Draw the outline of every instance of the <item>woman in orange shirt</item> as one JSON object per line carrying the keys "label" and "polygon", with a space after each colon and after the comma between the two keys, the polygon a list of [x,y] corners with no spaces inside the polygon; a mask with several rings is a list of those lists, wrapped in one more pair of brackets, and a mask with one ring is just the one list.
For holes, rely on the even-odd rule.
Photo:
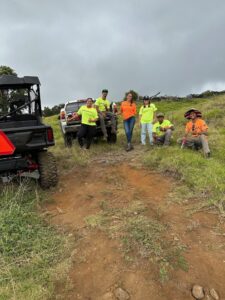
{"label": "woman in orange shirt", "polygon": [[126,100],[122,102],[121,107],[121,113],[123,118],[124,128],[127,139],[127,146],[126,151],[129,151],[133,149],[133,147],[131,143],[132,139],[132,135],[136,119],[135,117],[137,109],[136,110],[136,105],[133,101],[133,97],[132,93],[129,92],[126,96]]}

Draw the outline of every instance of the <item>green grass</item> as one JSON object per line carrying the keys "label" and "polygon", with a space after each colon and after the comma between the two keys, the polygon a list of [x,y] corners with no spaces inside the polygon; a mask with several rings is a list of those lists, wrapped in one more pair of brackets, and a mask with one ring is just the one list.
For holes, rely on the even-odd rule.
{"label": "green grass", "polygon": [[36,190],[32,191],[36,187],[24,184],[19,186],[9,186],[4,188],[0,195],[0,289],[0,300],[7,300],[11,299],[22,300],[38,300],[49,299],[52,295],[54,291],[54,282],[58,276],[63,279],[67,265],[65,258],[69,244],[68,238],[63,234],[58,232],[43,219],[37,212],[37,208],[39,205],[41,194]]}
{"label": "green grass", "polygon": [[[181,103],[176,103],[166,102],[158,104],[159,109],[166,113],[166,116],[171,119],[175,126],[172,145],[168,148],[155,148],[143,157],[143,161],[146,166],[156,169],[164,173],[169,177],[174,177],[188,188],[189,196],[196,199],[196,205],[200,207],[209,206],[217,207],[224,214],[225,206],[225,174],[224,170],[225,162],[225,132],[224,128],[225,118],[225,108],[224,104],[225,100],[224,96],[217,97],[213,97],[207,100],[189,101]],[[207,160],[203,157],[202,153],[190,150],[181,150],[176,143],[177,138],[182,137],[184,133],[184,128],[186,121],[183,116],[185,111],[193,106],[201,110],[204,118],[209,126],[209,143],[212,154],[212,158]]]}

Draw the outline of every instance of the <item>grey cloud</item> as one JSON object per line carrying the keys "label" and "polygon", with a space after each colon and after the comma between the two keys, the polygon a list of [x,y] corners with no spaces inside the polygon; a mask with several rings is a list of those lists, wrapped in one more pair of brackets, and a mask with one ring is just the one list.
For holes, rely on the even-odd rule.
{"label": "grey cloud", "polygon": [[21,75],[38,75],[42,83],[42,96],[44,105],[53,105],[70,99],[89,96],[97,97],[102,88],[109,88],[111,100],[120,100],[123,96],[125,91],[132,88],[143,94],[150,94],[160,90],[163,94],[183,95],[192,91],[197,92],[206,87],[225,87],[225,41],[223,37],[225,29],[225,2],[221,0],[210,1],[206,0],[191,1],[177,0],[144,0],[140,1],[132,0],[97,1],[87,0],[44,0],[40,1],[28,0],[2,0],[0,15],[0,34],[1,38],[0,63],[11,66]]}

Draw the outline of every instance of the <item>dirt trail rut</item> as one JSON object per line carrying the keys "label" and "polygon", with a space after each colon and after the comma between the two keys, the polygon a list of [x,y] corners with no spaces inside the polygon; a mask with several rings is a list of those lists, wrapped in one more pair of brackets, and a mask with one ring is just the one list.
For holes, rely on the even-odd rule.
{"label": "dirt trail rut", "polygon": [[[189,217],[186,209],[190,204],[175,204],[168,195],[178,183],[157,173],[144,169],[140,163],[140,152],[134,152],[130,154],[117,153],[93,159],[88,167],[73,170],[61,179],[60,191],[53,195],[54,201],[45,208],[54,215],[51,220],[55,224],[66,227],[69,232],[78,236],[77,242],[71,254],[72,264],[69,275],[71,288],[66,290],[59,282],[56,286],[56,299],[111,300],[116,299],[115,292],[117,288],[122,288],[131,299],[138,300],[148,299],[153,300],[179,300],[193,299],[190,292],[192,285],[196,283],[202,285],[205,289],[214,288],[220,293],[220,299],[225,299],[225,237],[218,229],[225,228],[215,213],[199,212]],[[169,278],[162,283],[159,272],[159,266],[148,257],[133,249],[129,252],[124,247],[121,237],[121,231],[117,230],[126,217],[118,217],[119,212],[128,209],[131,214],[153,218],[162,224],[166,224],[166,232],[165,239],[185,246],[184,256],[189,267],[188,272],[174,267],[169,274]],[[108,212],[114,211],[110,216],[112,222],[108,228],[101,217],[106,206]],[[130,212],[131,203],[141,203],[143,210]]]}

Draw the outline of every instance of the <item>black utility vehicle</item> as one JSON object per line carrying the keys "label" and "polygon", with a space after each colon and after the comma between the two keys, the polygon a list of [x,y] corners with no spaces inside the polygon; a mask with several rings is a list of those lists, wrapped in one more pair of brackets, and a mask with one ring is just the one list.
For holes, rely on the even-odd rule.
{"label": "black utility vehicle", "polygon": [[58,180],[56,162],[54,157],[51,152],[47,152],[47,148],[54,145],[54,140],[53,131],[51,127],[43,124],[42,119],[42,115],[40,93],[40,82],[38,77],[34,77],[26,76],[22,78],[10,75],[2,75],[0,78],[0,128],[1,138],[5,138],[10,142],[14,149],[13,153],[5,154],[0,143],[0,176],[4,182],[10,181],[16,176],[32,177],[39,180],[41,187],[46,188],[56,185]]}

